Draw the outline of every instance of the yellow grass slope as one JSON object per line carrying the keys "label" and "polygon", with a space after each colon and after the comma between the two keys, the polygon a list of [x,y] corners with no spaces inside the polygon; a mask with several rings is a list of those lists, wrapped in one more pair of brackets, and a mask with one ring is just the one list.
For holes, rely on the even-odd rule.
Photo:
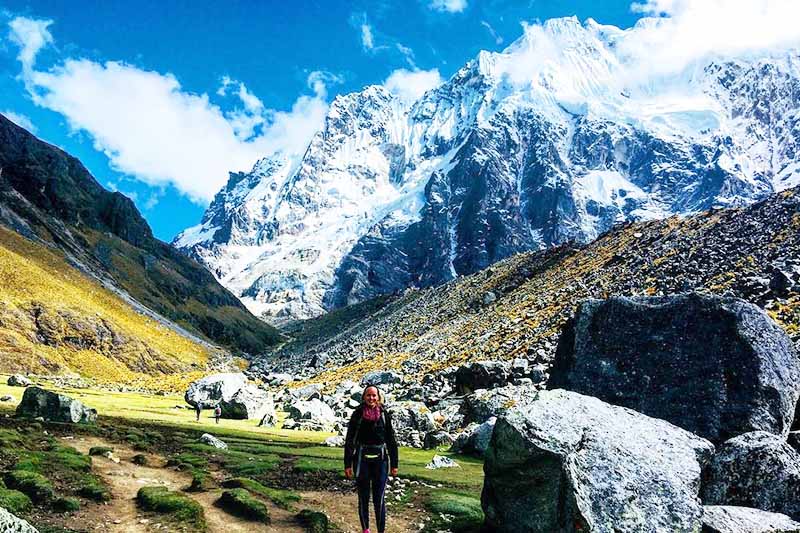
{"label": "yellow grass slope", "polygon": [[209,358],[208,349],[148,317],[139,314],[121,298],[69,265],[60,254],[20,236],[7,228],[0,226],[0,372],[28,372],[46,374],[77,374],[97,381],[136,384],[152,388],[174,389],[201,373]]}

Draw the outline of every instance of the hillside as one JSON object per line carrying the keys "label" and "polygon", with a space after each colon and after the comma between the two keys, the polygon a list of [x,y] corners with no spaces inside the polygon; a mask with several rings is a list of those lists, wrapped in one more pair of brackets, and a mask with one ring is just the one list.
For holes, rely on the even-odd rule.
{"label": "hillside", "polygon": [[[231,292],[221,286],[205,268],[152,236],[151,230],[130,199],[119,193],[107,191],[95,180],[78,160],[55,147],[43,142],[0,115],[0,222],[28,239],[57,248],[65,254],[70,264],[99,280],[102,284],[118,293],[141,312],[157,314],[193,333],[236,352],[259,353],[280,340],[279,332],[252,316]],[[45,301],[52,301],[55,292],[36,296]]]}
{"label": "hillside", "polygon": [[148,316],[138,313],[123,299],[69,265],[58,252],[23,238],[0,225],[0,364],[0,373],[76,374],[94,381],[143,386],[149,388],[166,390],[177,389],[187,380],[207,369],[216,349],[202,342],[190,339]]}
{"label": "hillside", "polygon": [[[414,377],[467,361],[524,357],[548,364],[552,358],[561,327],[581,300],[616,295],[661,295],[693,290],[741,297],[762,307],[784,327],[796,344],[800,337],[800,188],[793,188],[746,208],[706,211],[698,215],[617,226],[587,246],[564,245],[545,251],[519,254],[471,276],[462,277],[436,288],[407,291],[386,304],[374,314],[333,324],[330,316],[305,322],[294,340],[256,364],[261,370],[286,370],[310,377],[317,372],[307,366],[315,354],[326,353],[329,358],[325,369],[314,380],[332,382],[355,378],[374,368],[394,368]],[[309,336],[302,331],[318,332]]]}

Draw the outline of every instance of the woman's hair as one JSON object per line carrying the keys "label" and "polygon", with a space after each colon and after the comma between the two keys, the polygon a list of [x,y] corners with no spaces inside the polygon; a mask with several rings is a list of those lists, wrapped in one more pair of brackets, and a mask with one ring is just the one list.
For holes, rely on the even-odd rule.
{"label": "woman's hair", "polygon": [[381,392],[379,388],[375,385],[368,385],[364,390],[362,393],[362,403],[364,403],[366,395],[368,389],[373,388],[377,391],[378,397],[378,405],[382,405],[383,403],[383,397]]}

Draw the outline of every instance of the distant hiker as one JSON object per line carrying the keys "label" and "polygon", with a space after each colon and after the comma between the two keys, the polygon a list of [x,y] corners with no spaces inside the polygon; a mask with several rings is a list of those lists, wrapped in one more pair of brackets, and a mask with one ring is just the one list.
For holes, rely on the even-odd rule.
{"label": "distant hiker", "polygon": [[398,470],[398,447],[390,413],[384,408],[379,389],[374,386],[367,386],[362,395],[362,403],[354,412],[349,421],[345,443],[344,457],[345,475],[348,479],[355,477],[357,483],[359,516],[363,533],[369,533],[369,508],[370,492],[372,496],[378,533],[384,533],[386,517],[385,492],[388,475],[397,476]]}
{"label": "distant hiker", "polygon": [[199,422],[201,414],[202,408],[200,401],[195,404],[196,418],[196,420]]}
{"label": "distant hiker", "polygon": [[218,405],[217,405],[214,411],[214,416],[217,424],[218,424],[221,416],[221,407]]}

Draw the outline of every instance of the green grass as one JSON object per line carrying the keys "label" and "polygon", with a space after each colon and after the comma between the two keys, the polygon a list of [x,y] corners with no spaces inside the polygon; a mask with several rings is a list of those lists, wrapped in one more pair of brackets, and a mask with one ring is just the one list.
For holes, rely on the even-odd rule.
{"label": "green grass", "polygon": [[227,512],[245,519],[265,523],[270,523],[270,514],[268,509],[262,502],[255,498],[245,488],[234,488],[223,492],[216,504]]}
{"label": "green grass", "polygon": [[328,533],[330,526],[328,518],[324,513],[318,512],[308,509],[303,509],[297,516],[298,521],[303,525],[308,533]]}
{"label": "green grass", "polygon": [[[425,506],[433,516],[433,522],[430,527],[449,530],[453,533],[479,533],[484,517],[479,497],[467,494],[448,490],[436,490],[428,493],[425,502]],[[446,519],[441,516],[446,515]]]}
{"label": "green grass", "polygon": [[170,491],[164,486],[145,486],[138,491],[136,499],[138,504],[143,510],[166,515],[172,520],[194,526],[196,530],[203,531],[207,528],[202,506],[190,498],[180,493]]}
{"label": "green grass", "polygon": [[4,478],[5,483],[7,487],[25,494],[34,502],[38,503],[45,503],[53,499],[55,493],[51,482],[44,476],[36,472],[25,470],[14,470],[7,473]]}
{"label": "green grass", "polygon": [[301,500],[300,495],[290,490],[278,489],[267,487],[256,481],[246,478],[232,478],[223,482],[222,486],[226,488],[242,488],[247,490],[252,493],[257,494],[268,499],[278,506],[287,510],[291,510],[295,504]]}
{"label": "green grass", "polygon": [[19,491],[5,488],[0,488],[0,507],[6,509],[14,514],[25,513],[31,510],[32,506],[32,501],[27,495]]}
{"label": "green grass", "polygon": [[58,497],[53,503],[53,509],[60,512],[76,512],[80,510],[80,502],[78,499],[71,497]]}

